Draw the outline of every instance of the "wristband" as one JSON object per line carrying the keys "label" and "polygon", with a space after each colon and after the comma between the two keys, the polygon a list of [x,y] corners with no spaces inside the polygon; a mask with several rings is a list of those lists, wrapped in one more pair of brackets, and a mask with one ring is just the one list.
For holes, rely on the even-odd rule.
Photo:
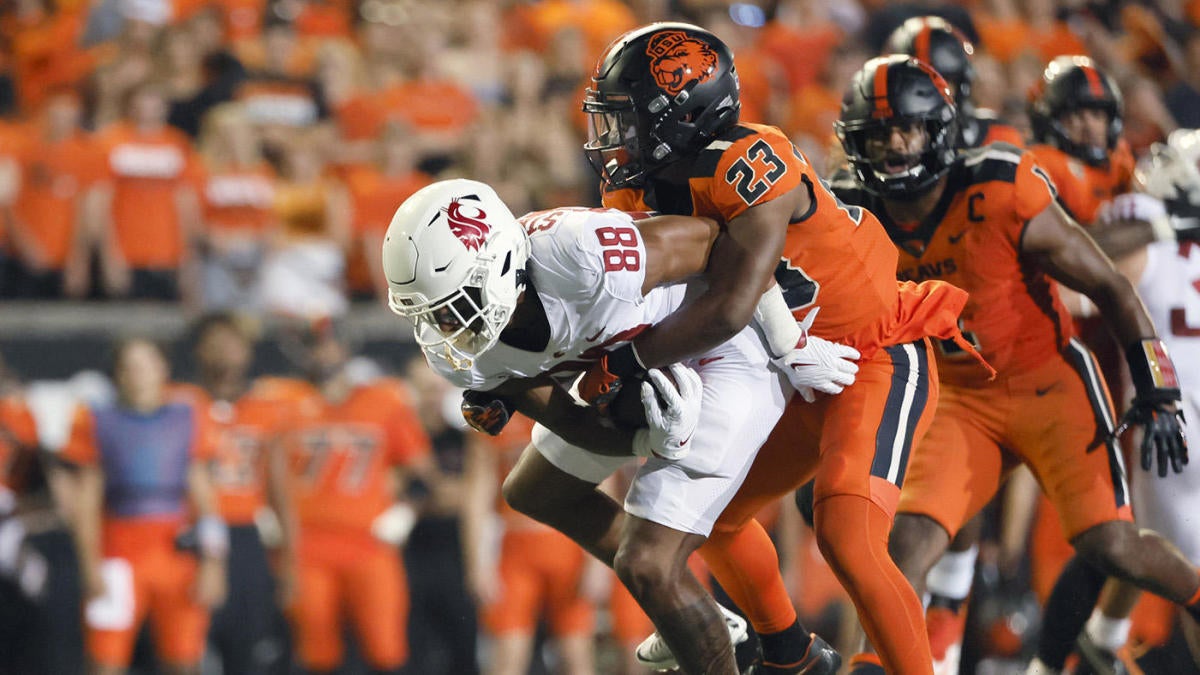
{"label": "wristband", "polygon": [[1158,338],[1149,338],[1137,341],[1126,348],[1125,357],[1138,398],[1148,402],[1171,402],[1180,400],[1181,393],[1178,377],[1165,345]]}
{"label": "wristband", "polygon": [[607,353],[605,366],[608,372],[619,378],[644,379],[648,370],[640,359],[632,342]]}
{"label": "wristband", "polygon": [[777,283],[773,285],[761,298],[754,311],[754,319],[761,329],[771,357],[776,360],[796,348],[804,334],[788,306]]}
{"label": "wristband", "polygon": [[1176,240],[1176,233],[1169,217],[1163,215],[1149,221],[1151,226],[1155,241],[1172,241]]}
{"label": "wristband", "polygon": [[227,555],[229,548],[229,536],[228,529],[225,523],[220,517],[213,515],[200,517],[196,524],[196,531],[198,548],[202,556],[206,558],[223,558]]}

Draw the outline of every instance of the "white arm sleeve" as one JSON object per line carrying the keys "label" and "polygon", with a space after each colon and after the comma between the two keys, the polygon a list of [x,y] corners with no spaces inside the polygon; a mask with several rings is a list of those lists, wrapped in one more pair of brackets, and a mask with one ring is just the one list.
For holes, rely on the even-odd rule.
{"label": "white arm sleeve", "polygon": [[778,284],[773,285],[764,293],[755,309],[754,318],[762,331],[772,358],[777,358],[793,350],[803,333],[788,307]]}

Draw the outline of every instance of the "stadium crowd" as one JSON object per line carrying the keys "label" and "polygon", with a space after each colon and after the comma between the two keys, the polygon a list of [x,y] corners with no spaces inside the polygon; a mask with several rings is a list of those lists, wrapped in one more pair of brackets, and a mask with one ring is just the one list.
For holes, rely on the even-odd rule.
{"label": "stadium crowd", "polygon": [[[1062,55],[1089,55],[1123,92],[1123,136],[1135,161],[1178,129],[1200,128],[1200,1],[965,0],[957,3],[838,0],[10,0],[0,10],[0,300],[26,303],[150,301],[195,320],[175,369],[197,374],[190,384],[171,377],[166,351],[133,333],[116,344],[104,378],[80,377],[69,385],[22,382],[20,362],[0,371],[0,673],[124,672],[225,672],[404,672],[412,675],[547,672],[641,673],[633,649],[654,627],[612,574],[563,536],[509,509],[499,496],[500,482],[529,439],[529,425],[516,424],[494,439],[464,429],[458,394],[416,357],[391,374],[355,353],[339,322],[354,306],[387,304],[380,249],[396,206],[434,180],[464,176],[493,185],[514,213],[600,202],[599,185],[581,149],[588,133],[581,106],[593,67],[613,38],[648,21],[687,20],[718,34],[736,55],[742,120],[778,126],[827,178],[845,159],[833,133],[849,80],[908,17],[942,15],[973,43],[971,100],[1030,138],[1029,98],[1049,62]],[[1047,501],[1038,506],[1026,481],[985,513],[975,589],[964,621],[963,672],[1023,672],[1039,635],[1039,609],[1070,552]],[[790,499],[761,516],[780,548],[790,592],[804,623],[851,655],[858,649],[852,609]],[[1196,673],[1168,603],[1149,596],[1139,604],[1121,660],[1148,673]],[[277,342],[291,369],[251,380],[253,345],[259,338]],[[145,485],[162,483],[169,494],[142,501]],[[605,486],[620,495],[626,475]]]}

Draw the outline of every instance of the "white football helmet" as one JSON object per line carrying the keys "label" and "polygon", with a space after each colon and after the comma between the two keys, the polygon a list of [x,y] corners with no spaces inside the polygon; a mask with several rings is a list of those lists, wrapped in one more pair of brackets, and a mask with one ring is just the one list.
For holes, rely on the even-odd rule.
{"label": "white football helmet", "polygon": [[1177,218],[1200,218],[1200,137],[1200,129],[1179,129],[1170,134],[1166,143],[1154,143],[1149,154],[1139,161],[1135,171],[1135,181],[1141,185],[1142,191],[1163,201],[1167,208],[1168,214]]}
{"label": "white football helmet", "polygon": [[526,232],[492,188],[478,181],[455,179],[435,183],[416,192],[398,208],[388,228],[382,248],[383,267],[389,286],[389,309],[413,321],[415,339],[428,356],[444,360],[455,370],[468,370],[478,356],[494,345],[509,320],[525,284],[529,245]]}

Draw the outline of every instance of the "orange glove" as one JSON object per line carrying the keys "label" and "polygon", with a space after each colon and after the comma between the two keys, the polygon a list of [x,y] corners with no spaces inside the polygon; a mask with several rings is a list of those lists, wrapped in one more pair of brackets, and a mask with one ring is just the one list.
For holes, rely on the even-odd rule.
{"label": "orange glove", "polygon": [[604,353],[601,357],[580,379],[577,388],[580,398],[589,404],[604,408],[615,397],[621,386],[623,379],[638,380],[644,379],[647,372],[631,342],[614,350]]}

